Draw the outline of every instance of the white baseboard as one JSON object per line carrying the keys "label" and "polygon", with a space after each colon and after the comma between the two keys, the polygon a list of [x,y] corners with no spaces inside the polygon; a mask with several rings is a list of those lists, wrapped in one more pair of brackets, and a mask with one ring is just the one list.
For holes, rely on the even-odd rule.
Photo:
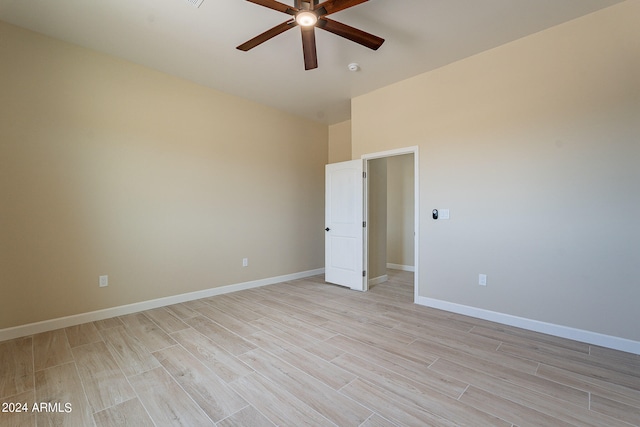
{"label": "white baseboard", "polygon": [[524,329],[604,347],[640,355],[640,342],[627,339],[569,327],[553,324],[492,311],[431,298],[417,296],[415,303],[425,306],[495,322]]}
{"label": "white baseboard", "polygon": [[413,266],[390,263],[387,263],[387,268],[392,269],[404,271],[415,272],[415,267]]}
{"label": "white baseboard", "polygon": [[161,298],[120,306],[84,313],[22,325],[10,328],[0,329],[0,342],[7,340],[85,323],[138,312],[170,305],[253,288],[304,278],[325,273],[323,268],[235,284]]}
{"label": "white baseboard", "polygon": [[388,281],[388,275],[384,274],[386,275],[379,276],[368,280],[368,285],[370,286],[374,286],[378,284],[384,283],[384,282]]}

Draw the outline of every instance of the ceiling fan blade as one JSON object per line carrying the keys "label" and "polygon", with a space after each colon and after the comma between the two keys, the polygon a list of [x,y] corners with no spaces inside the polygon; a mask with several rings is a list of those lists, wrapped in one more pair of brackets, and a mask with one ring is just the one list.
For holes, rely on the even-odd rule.
{"label": "ceiling fan blade", "polygon": [[246,42],[236,47],[238,50],[247,51],[257,46],[282,33],[298,25],[294,20],[290,20],[274,27],[266,31]]}
{"label": "ceiling fan blade", "polygon": [[298,11],[288,5],[281,3],[275,0],[247,0],[247,1],[275,10],[292,15],[293,15]]}
{"label": "ceiling fan blade", "polygon": [[320,16],[323,16],[335,13],[343,10],[360,4],[369,1],[367,0],[328,0],[322,3],[321,3],[316,6],[316,10],[318,10]]}
{"label": "ceiling fan blade", "polygon": [[317,26],[325,30],[374,50],[376,50],[383,44],[385,40],[372,34],[363,31],[330,19],[322,17],[318,21]]}
{"label": "ceiling fan blade", "polygon": [[318,67],[316,46],[315,37],[314,27],[301,27],[302,37],[303,50],[305,66],[305,70],[309,70],[314,69]]}

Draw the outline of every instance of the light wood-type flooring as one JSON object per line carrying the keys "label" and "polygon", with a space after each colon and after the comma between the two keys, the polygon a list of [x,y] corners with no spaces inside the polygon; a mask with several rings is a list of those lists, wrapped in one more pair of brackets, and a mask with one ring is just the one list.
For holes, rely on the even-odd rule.
{"label": "light wood-type flooring", "polygon": [[[0,426],[221,426],[367,426],[587,426],[626,427],[640,424],[640,356],[624,353],[413,305],[413,273],[391,271],[389,281],[362,293],[324,283],[321,276],[228,294],[62,329],[0,343],[0,401],[5,409],[16,403],[27,403],[27,413],[0,413]],[[45,404],[42,412],[32,410],[34,405]]]}

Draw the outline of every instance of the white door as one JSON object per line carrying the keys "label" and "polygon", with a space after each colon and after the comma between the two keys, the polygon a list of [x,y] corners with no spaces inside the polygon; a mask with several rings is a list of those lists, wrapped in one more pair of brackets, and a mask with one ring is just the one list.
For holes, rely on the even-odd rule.
{"label": "white door", "polygon": [[363,263],[364,256],[363,237],[364,233],[363,224],[363,185],[363,160],[354,160],[326,165],[326,193],[325,220],[326,224],[325,243],[325,281],[348,287],[355,290],[365,290],[365,281]]}

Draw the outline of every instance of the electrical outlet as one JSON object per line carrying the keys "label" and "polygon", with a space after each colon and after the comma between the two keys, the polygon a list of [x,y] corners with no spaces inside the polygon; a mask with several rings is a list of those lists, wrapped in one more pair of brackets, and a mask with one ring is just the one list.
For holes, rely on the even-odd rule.
{"label": "electrical outlet", "polygon": [[108,285],[108,275],[101,275],[103,276],[99,276],[99,287],[107,287]]}
{"label": "electrical outlet", "polygon": [[242,262],[242,266],[245,267],[249,266],[248,265],[248,258],[243,258]]}
{"label": "electrical outlet", "polygon": [[481,286],[487,286],[487,275],[485,274],[479,274],[478,280],[478,284]]}

